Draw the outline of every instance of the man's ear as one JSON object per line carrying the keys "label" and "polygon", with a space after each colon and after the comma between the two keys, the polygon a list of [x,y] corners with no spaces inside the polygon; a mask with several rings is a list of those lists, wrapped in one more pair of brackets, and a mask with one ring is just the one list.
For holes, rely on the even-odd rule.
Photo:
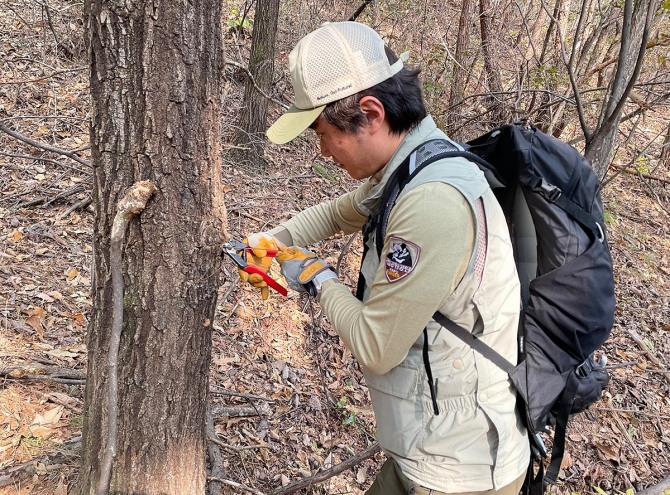
{"label": "man's ear", "polygon": [[367,125],[370,132],[373,133],[379,130],[383,126],[385,117],[385,109],[382,103],[374,96],[364,96],[359,102],[359,106],[361,110],[367,117]]}

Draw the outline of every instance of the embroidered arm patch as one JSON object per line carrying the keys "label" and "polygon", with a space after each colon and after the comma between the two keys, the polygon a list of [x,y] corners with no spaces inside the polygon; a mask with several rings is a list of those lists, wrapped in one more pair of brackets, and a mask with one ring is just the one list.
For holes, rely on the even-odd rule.
{"label": "embroidered arm patch", "polygon": [[387,280],[391,283],[395,282],[403,278],[413,271],[418,262],[420,254],[420,247],[415,244],[398,237],[391,237],[390,242],[390,249],[385,259],[385,271]]}

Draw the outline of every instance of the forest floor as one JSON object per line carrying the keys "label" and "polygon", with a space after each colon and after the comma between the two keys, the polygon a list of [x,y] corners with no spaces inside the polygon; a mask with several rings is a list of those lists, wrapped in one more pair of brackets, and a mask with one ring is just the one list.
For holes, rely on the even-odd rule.
{"label": "forest floor", "polygon": [[[0,494],[64,495],[77,481],[86,361],[86,328],[89,321],[93,215],[86,203],[90,197],[92,170],[88,165],[88,94],[81,39],[61,31],[56,53],[46,49],[52,41],[42,10],[23,9],[23,3],[7,1],[0,17],[0,124],[21,134],[12,136],[0,130]],[[240,285],[236,271],[228,262],[223,269],[214,330],[210,380],[216,439],[224,458],[223,493],[282,493],[295,482],[312,478],[368,449],[374,442],[374,419],[360,368],[322,316],[317,303],[293,293],[286,299],[274,294],[265,302],[252,287]],[[612,335],[604,349],[608,356],[611,381],[602,399],[570,423],[559,493],[593,493],[597,488],[609,494],[652,487],[670,473],[670,168],[666,164],[642,175],[611,168],[603,194],[616,277],[617,311]],[[260,176],[247,175],[225,160],[223,166],[229,234],[234,238],[269,228],[302,209],[352,189],[358,183],[318,157],[316,144],[308,137],[282,147],[267,147],[267,172]],[[353,467],[299,493],[364,493],[385,457],[378,451]],[[361,251],[360,237],[347,249],[348,238],[338,237],[312,247],[341,269],[340,280],[353,287]],[[66,9],[59,10],[58,29],[82,30],[80,16]],[[237,101],[242,90],[242,81],[231,75],[225,85],[226,102]],[[253,406],[254,415],[235,416],[223,407]],[[40,147],[40,143],[75,151],[76,160]],[[234,121],[235,105],[224,104],[223,122]]]}

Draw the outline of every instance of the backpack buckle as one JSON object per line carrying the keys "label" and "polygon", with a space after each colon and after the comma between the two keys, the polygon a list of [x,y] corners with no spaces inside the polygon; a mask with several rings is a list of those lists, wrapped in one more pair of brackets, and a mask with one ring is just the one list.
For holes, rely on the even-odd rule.
{"label": "backpack buckle", "polygon": [[575,368],[575,371],[576,375],[583,378],[588,376],[591,372],[593,370],[593,366],[591,365],[591,361],[590,359],[586,359],[585,361]]}
{"label": "backpack buckle", "polygon": [[539,193],[549,201],[553,203],[561,196],[562,192],[558,187],[551,184],[547,182],[542,178],[539,183],[532,188],[533,191]]}

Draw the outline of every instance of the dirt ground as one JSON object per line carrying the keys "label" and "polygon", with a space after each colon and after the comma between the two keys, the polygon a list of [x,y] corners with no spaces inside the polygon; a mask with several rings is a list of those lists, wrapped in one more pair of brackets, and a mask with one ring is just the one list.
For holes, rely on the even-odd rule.
{"label": "dirt ground", "polygon": [[[18,138],[0,130],[0,494],[64,495],[76,481],[83,409],[83,379],[86,367],[85,335],[91,303],[90,284],[92,214],[88,205],[92,171],[88,162],[88,98],[86,67],[82,67],[81,22],[73,9],[59,9],[59,53],[47,50],[44,10],[8,0],[0,11],[0,124],[21,134]],[[236,271],[227,263],[222,274],[214,331],[214,349],[210,375],[212,409],[254,405],[254,416],[216,415],[215,430],[225,462],[223,493],[278,493],[288,484],[311,477],[358,454],[374,443],[374,419],[359,366],[334,333],[316,303],[293,293],[286,299],[274,294],[264,302],[252,288],[240,285]],[[643,175],[611,169],[603,194],[617,286],[617,314],[611,338],[604,347],[612,380],[602,399],[570,423],[560,494],[593,492],[597,487],[608,494],[645,489],[670,475],[670,404],[668,364],[670,360],[670,171],[667,163]],[[316,144],[307,138],[285,146],[267,148],[268,172],[260,176],[249,176],[224,159],[223,169],[230,236],[237,238],[269,228],[301,209],[354,188],[357,183],[316,155]],[[301,493],[364,493],[385,457],[378,452],[353,468]],[[312,247],[340,268],[342,282],[354,287],[361,250],[359,237],[347,248],[348,237],[338,237]],[[223,123],[233,121],[242,85],[238,76],[226,79]],[[35,147],[21,137],[75,152],[76,159]]]}

